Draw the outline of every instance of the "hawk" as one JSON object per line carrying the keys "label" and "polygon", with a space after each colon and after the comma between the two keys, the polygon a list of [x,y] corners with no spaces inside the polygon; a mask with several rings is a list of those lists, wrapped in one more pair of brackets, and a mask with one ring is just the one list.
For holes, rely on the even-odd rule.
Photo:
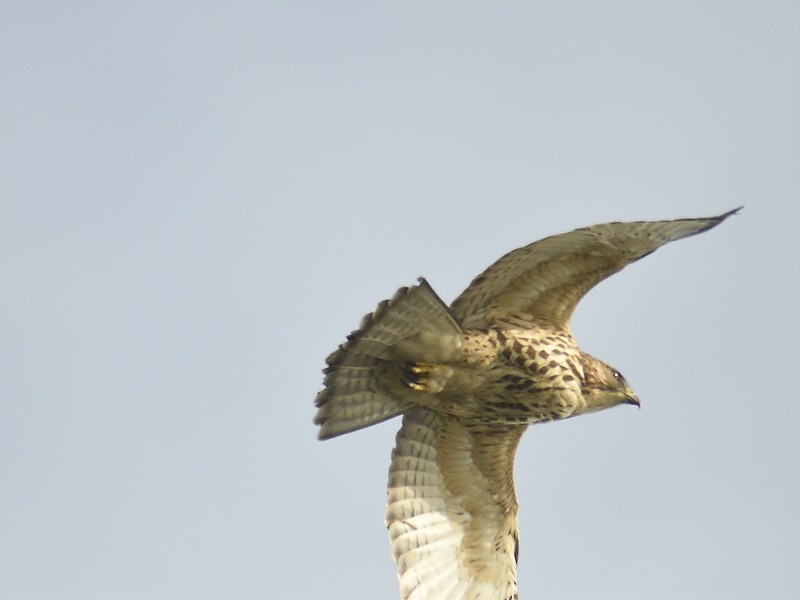
{"label": "hawk", "polygon": [[416,286],[400,288],[390,300],[382,302],[327,360],[323,388],[316,397],[319,438],[324,440],[402,415],[402,425],[392,452],[385,517],[403,600],[441,600],[457,598],[491,600],[517,600],[518,506],[513,477],[514,455],[524,431],[532,424],[572,417],[622,404],[640,405],[638,398],[618,370],[581,350],[570,331],[570,319],[577,302],[597,283],[667,243],[707,231],[739,211],[741,207],[716,217],[678,220],[603,224],[549,237],[506,254],[478,276],[448,308],[423,278]]}

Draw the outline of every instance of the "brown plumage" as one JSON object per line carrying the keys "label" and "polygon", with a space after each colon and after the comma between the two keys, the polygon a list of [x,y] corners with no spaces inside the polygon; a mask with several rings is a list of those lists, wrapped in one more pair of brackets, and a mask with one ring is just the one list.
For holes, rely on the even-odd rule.
{"label": "brown plumage", "polygon": [[576,304],[595,284],[667,243],[709,230],[740,209],[712,218],[604,224],[546,238],[506,254],[475,279],[448,308],[422,278],[417,286],[400,289],[391,300],[382,302],[328,359],[323,389],[316,398],[319,438],[327,439],[403,414],[390,468],[386,517],[403,600],[441,600],[455,598],[502,600],[517,598],[516,563],[518,549],[517,504],[513,478],[514,455],[522,435],[530,424],[566,418],[622,404],[640,403],[618,370],[580,350],[568,325]]}

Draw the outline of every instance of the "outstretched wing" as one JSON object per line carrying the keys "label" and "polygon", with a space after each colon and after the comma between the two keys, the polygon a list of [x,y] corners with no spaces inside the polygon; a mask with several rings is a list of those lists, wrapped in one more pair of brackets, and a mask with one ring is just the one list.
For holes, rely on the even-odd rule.
{"label": "outstretched wing", "polygon": [[518,544],[517,500],[514,489],[513,468],[514,455],[525,426],[507,427],[494,431],[475,431],[454,419],[417,407],[405,414],[392,457],[386,515],[394,557],[397,562],[402,600],[446,600],[454,598],[479,598],[487,600],[513,600],[517,598],[516,563]]}
{"label": "outstretched wing", "polygon": [[536,322],[543,325],[563,326],[568,323],[578,301],[596,284],[633,262],[651,253],[666,243],[706,231],[739,211],[741,207],[716,217],[680,220],[602,224],[546,238],[506,254],[475,279],[450,307],[465,328],[481,328],[502,322]]}

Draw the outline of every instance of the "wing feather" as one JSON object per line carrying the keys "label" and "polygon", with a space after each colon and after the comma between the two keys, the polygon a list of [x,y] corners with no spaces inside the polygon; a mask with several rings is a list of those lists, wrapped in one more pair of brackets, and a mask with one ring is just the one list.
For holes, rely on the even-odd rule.
{"label": "wing feather", "polygon": [[516,598],[516,577],[517,503],[513,481],[513,464],[516,448],[525,426],[507,427],[500,431],[475,430],[450,417],[442,416],[426,409],[416,408],[405,414],[392,459],[390,471],[386,519],[400,579],[401,597],[405,600],[443,600],[453,598],[503,600]]}
{"label": "wing feather", "polygon": [[578,302],[592,287],[629,264],[651,253],[666,243],[707,231],[739,211],[741,207],[718,216],[709,218],[601,224],[546,238],[506,254],[475,279],[451,306],[451,310],[464,328],[483,328],[503,322],[531,322],[558,327],[567,325]]}

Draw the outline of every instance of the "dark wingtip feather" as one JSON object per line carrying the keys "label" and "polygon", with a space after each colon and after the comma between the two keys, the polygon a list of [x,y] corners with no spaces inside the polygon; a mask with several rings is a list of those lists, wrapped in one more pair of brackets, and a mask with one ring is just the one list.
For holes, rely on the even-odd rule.
{"label": "dark wingtip feather", "polygon": [[739,213],[744,207],[744,205],[742,205],[725,213],[716,218],[720,220],[720,223],[723,219],[724,220],[733,215],[735,215]]}
{"label": "dark wingtip feather", "polygon": [[740,206],[715,217],[708,218],[708,224],[702,228],[690,235],[693,235],[705,232],[715,227],[724,221],[730,216],[738,214],[745,206]]}

